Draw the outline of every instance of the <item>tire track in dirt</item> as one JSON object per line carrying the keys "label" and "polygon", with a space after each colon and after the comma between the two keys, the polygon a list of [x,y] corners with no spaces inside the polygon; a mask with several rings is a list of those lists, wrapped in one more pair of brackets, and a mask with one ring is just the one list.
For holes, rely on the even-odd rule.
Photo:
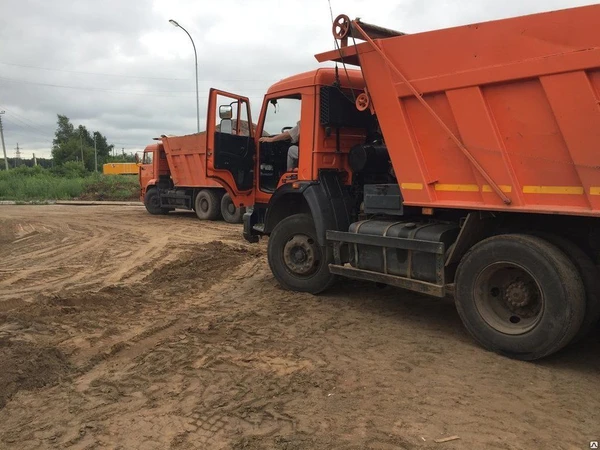
{"label": "tire track in dirt", "polygon": [[[139,282],[156,267],[173,260],[185,245],[212,241],[225,231],[233,237],[223,241],[232,244],[239,244],[239,227],[223,223],[206,224],[200,227],[202,223],[193,217],[177,215],[160,219],[179,219],[184,226],[177,236],[168,233],[169,222],[164,222],[164,226],[139,227],[147,217],[142,208],[129,208],[125,211],[117,211],[115,216],[125,216],[128,220],[121,223],[117,220],[105,221],[105,216],[96,213],[103,208],[78,209],[85,213],[80,221],[74,222],[65,219],[62,214],[57,217],[48,217],[44,214],[32,214],[48,208],[58,211],[57,207],[32,208],[19,207],[24,213],[17,219],[1,220],[4,230],[1,234],[3,242],[10,242],[11,252],[19,255],[19,260],[9,260],[4,266],[5,272],[0,274],[0,301],[19,299],[26,301],[34,301],[35,294],[41,290],[46,293],[75,289],[83,286],[98,287],[119,283]],[[139,217],[136,221],[132,221],[132,210],[137,210]],[[133,231],[139,228],[141,232],[137,234]]]}
{"label": "tire track in dirt", "polygon": [[[164,281],[167,277],[172,282],[194,292],[199,289],[206,295],[213,295],[209,289],[218,279],[214,276],[222,269],[222,264],[214,264],[212,260],[225,259],[230,268],[234,268],[250,256],[245,250],[231,248],[219,243],[213,243],[188,250],[176,261],[156,268],[146,282],[133,285],[127,288],[117,286],[107,287],[83,297],[79,294],[73,293],[63,296],[54,296],[38,301],[38,304],[14,303],[15,309],[0,318],[0,338],[6,333],[5,341],[12,344],[16,339],[11,337],[11,331],[34,330],[38,333],[48,333],[63,313],[70,315],[81,324],[88,322],[80,312],[103,314],[113,314],[119,310],[124,313],[136,307],[132,300],[137,296],[139,305],[141,294],[133,294],[136,290],[140,292],[149,291],[155,293],[165,289]],[[90,357],[86,360],[79,355],[74,360],[80,360],[81,365],[72,371],[85,373],[81,382],[85,384],[86,377],[93,380],[97,373],[116,370],[119,366],[121,360],[128,361],[179,330],[193,325],[193,316],[181,316],[186,307],[185,301],[177,305],[172,301],[157,305],[159,310],[168,310],[169,316],[177,318],[165,323],[164,319],[154,319],[132,328],[138,331],[115,342],[103,342],[89,353]],[[161,294],[155,298],[146,299],[144,306],[152,308],[149,313],[155,312],[156,301],[168,298]],[[64,350],[69,347],[68,339],[59,343]],[[135,324],[128,320],[124,325],[127,331]],[[197,279],[190,280],[190,273],[198,274]],[[9,395],[19,389],[11,389]],[[202,302],[202,296],[197,300]],[[28,337],[21,335],[21,339]]]}
{"label": "tire track in dirt", "polygon": [[[579,347],[540,364],[517,363],[480,350],[463,332],[452,303],[347,281],[320,297],[283,291],[276,284],[266,265],[265,242],[250,247],[234,236],[240,228],[213,222],[204,227],[190,215],[149,216],[141,209],[34,208],[14,211],[8,220],[47,225],[58,236],[46,235],[49,249],[61,246],[69,223],[84,229],[98,228],[111,239],[80,259],[95,271],[72,282],[62,280],[44,294],[31,290],[25,303],[17,301],[0,312],[0,339],[48,350],[46,355],[63,355],[70,366],[46,387],[18,391],[0,412],[0,448],[172,448],[299,449],[362,448],[399,449],[438,448],[433,439],[458,433],[460,440],[443,444],[444,449],[480,448],[519,449],[583,446],[600,421],[600,399],[594,395],[600,380],[599,339],[583,342]],[[0,236],[0,252],[16,270],[27,267],[18,262],[19,254],[9,250],[16,235]],[[64,273],[77,278],[81,267],[65,264]],[[16,244],[13,249],[41,243],[33,237]],[[87,234],[71,232],[77,246]],[[55,357],[47,367],[62,367]]]}

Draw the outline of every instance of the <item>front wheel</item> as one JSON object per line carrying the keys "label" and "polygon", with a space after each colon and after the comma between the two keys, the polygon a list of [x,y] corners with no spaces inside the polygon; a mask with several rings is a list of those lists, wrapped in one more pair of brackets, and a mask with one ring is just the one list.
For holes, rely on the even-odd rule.
{"label": "front wheel", "polygon": [[151,188],[146,191],[144,198],[144,205],[149,213],[155,215],[161,215],[168,214],[170,209],[166,208],[161,208],[160,203],[160,199],[158,191],[156,188]]}
{"label": "front wheel", "polygon": [[328,288],[335,281],[335,276],[330,273],[328,265],[332,260],[332,250],[326,247],[321,247],[318,243],[313,218],[308,214],[296,214],[284,219],[276,225],[269,238],[268,245],[268,262],[274,276],[281,286],[289,290],[317,294]]}
{"label": "front wheel", "polygon": [[456,275],[456,306],[463,323],[475,340],[488,349],[516,359],[533,360],[547,356],[561,349],[571,341],[580,328],[584,318],[586,305],[585,292],[582,280],[577,269],[567,256],[557,247],[538,237],[514,234],[491,237],[475,245],[461,260]]}

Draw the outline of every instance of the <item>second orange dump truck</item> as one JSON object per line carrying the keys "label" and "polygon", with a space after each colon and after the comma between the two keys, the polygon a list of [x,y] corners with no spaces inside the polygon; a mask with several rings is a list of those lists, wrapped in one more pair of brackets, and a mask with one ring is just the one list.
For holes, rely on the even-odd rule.
{"label": "second orange dump truck", "polygon": [[139,170],[139,177],[141,192],[141,199],[150,214],[165,214],[175,209],[194,210],[198,218],[202,220],[215,220],[221,217],[229,223],[241,223],[244,209],[234,205],[229,195],[219,183],[206,176],[205,157],[205,142],[204,133],[189,136],[162,136],[157,143],[149,145],[145,148]]}
{"label": "second orange dump truck", "polygon": [[[584,336],[597,324],[600,314],[600,34],[600,4],[410,35],[339,16],[332,27],[338,48],[316,56],[319,61],[335,61],[338,66],[297,75],[273,84],[264,97],[255,135],[239,136],[217,130],[217,123],[228,124],[233,114],[250,116],[248,98],[216,90],[210,91],[206,140],[206,173],[225,187],[236,205],[248,207],[244,217],[244,237],[251,242],[268,235],[268,261],[274,277],[286,289],[317,293],[329,288],[341,277],[386,284],[439,297],[452,295],[463,324],[477,342],[489,349],[517,359],[532,360],[547,356]],[[299,133],[287,131],[299,122]],[[298,154],[295,168],[288,160]],[[276,136],[261,140],[262,133]]]}

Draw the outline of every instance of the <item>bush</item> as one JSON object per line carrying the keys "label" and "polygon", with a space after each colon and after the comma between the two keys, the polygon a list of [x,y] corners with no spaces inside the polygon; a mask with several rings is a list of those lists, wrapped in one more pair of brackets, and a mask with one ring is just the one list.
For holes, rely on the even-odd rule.
{"label": "bush", "polygon": [[51,169],[52,173],[58,176],[66,178],[82,178],[90,174],[82,163],[74,161],[67,161],[62,165]]}
{"label": "bush", "polygon": [[137,176],[90,174],[85,171],[80,163],[71,162],[59,167],[49,170],[38,167],[21,167],[7,171],[0,171],[0,200],[14,200],[18,201],[83,199],[92,200],[139,200],[139,186]]}
{"label": "bush", "polygon": [[117,201],[134,200],[139,200],[140,189],[137,175],[114,175],[94,174],[86,180],[83,191],[80,196],[81,199],[98,200],[113,200]]}

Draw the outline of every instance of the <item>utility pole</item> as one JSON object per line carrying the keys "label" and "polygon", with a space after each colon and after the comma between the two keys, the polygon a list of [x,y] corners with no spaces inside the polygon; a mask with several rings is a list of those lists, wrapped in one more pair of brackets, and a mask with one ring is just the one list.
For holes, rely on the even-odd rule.
{"label": "utility pole", "polygon": [[98,164],[97,155],[97,149],[96,140],[96,136],[95,132],[93,136],[94,138],[94,143],[95,161],[95,172],[99,172],[98,171],[97,162]]}
{"label": "utility pole", "polygon": [[33,163],[34,167],[37,166],[37,161],[35,155],[35,153],[33,153]]}
{"label": "utility pole", "polygon": [[80,134],[80,139],[81,153],[81,157],[82,165],[84,165],[85,167],[83,152],[83,142],[82,138],[81,127],[79,128]]}
{"label": "utility pole", "polygon": [[8,172],[9,166],[6,151],[4,138],[2,122],[2,118],[1,115],[5,113],[5,111],[0,111],[0,135],[3,149],[5,168]]}
{"label": "utility pole", "polygon": [[15,151],[15,169],[17,166],[18,162],[20,159],[21,154],[18,142]]}

